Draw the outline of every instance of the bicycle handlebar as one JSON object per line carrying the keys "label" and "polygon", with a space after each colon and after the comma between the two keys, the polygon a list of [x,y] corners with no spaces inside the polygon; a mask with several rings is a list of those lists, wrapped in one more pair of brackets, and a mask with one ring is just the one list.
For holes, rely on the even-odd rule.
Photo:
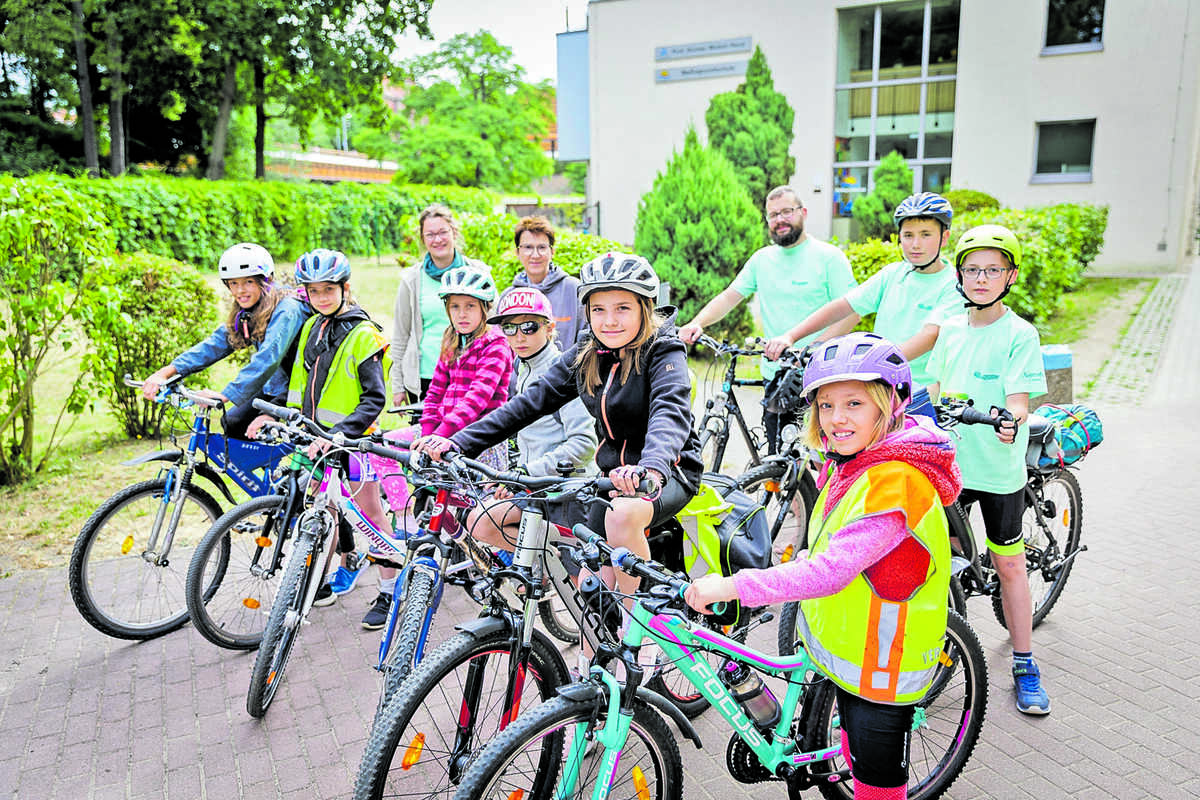
{"label": "bicycle handlebar", "polygon": [[[604,477],[587,477],[565,478],[558,476],[530,476],[511,471],[497,470],[488,465],[454,452],[446,452],[441,458],[452,467],[465,468],[481,474],[497,483],[514,484],[533,491],[552,489],[562,489],[562,494],[575,493],[587,487],[593,487],[598,494],[616,490],[611,479]],[[651,494],[659,488],[649,478],[643,478],[639,484],[638,490],[639,494]]]}
{"label": "bicycle handlebar", "polygon": [[[711,350],[717,355],[750,356],[761,356],[763,352],[760,345],[757,349],[748,349],[725,342],[719,342],[706,334],[701,334],[696,342]],[[762,339],[747,337],[746,344],[761,345]]]}
{"label": "bicycle handlebar", "polygon": [[942,398],[935,408],[941,425],[965,424],[970,425],[987,425],[999,431],[1003,423],[1007,421],[1016,423],[1013,416],[1006,408],[992,407],[998,413],[994,416],[975,407],[972,400],[961,401],[950,398]]}
{"label": "bicycle handlebar", "polygon": [[279,406],[262,399],[256,399],[251,402],[255,409],[285,422],[291,426],[305,429],[315,437],[326,439],[332,442],[338,447],[372,453],[381,457],[393,460],[407,466],[410,459],[410,452],[389,447],[378,442],[371,436],[357,438],[349,437],[342,433],[331,433],[323,429],[315,421],[303,416],[299,409]]}
{"label": "bicycle handlebar", "polygon": [[602,553],[606,555],[612,564],[628,574],[645,578],[653,583],[669,586],[674,594],[682,603],[683,593],[691,583],[668,571],[666,567],[652,560],[643,558],[624,547],[613,547],[599,534],[593,531],[584,524],[573,525],[572,532],[575,537],[586,544],[593,545]]}
{"label": "bicycle handlebar", "polygon": [[[223,405],[221,400],[203,395],[185,387],[180,383],[184,376],[177,374],[160,384],[160,391],[154,402],[165,402],[177,406],[181,404],[177,401],[172,402],[171,396],[176,395],[191,403],[209,408],[216,408]],[[133,388],[142,388],[145,382],[133,379],[131,374],[125,373],[123,377],[123,385]]]}

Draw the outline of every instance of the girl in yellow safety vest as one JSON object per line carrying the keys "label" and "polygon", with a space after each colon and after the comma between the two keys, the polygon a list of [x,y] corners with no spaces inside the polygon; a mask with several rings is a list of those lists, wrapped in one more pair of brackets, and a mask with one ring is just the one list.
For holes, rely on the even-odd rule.
{"label": "girl in yellow safety vest", "polygon": [[713,602],[736,599],[751,607],[800,600],[797,630],[811,656],[836,686],[844,753],[855,777],[855,798],[898,800],[906,797],[908,749],[914,706],[930,687],[945,633],[950,572],[950,552],[944,506],[954,501],[962,487],[951,440],[927,418],[906,416],[912,381],[909,366],[895,345],[873,333],[855,333],[829,341],[815,351],[804,374],[804,393],[816,412],[808,414],[807,443],[828,455],[819,483],[823,486],[809,522],[809,548],[800,558],[768,569],[742,571],[731,577],[708,575],[694,582],[685,595],[690,606],[704,612]]}

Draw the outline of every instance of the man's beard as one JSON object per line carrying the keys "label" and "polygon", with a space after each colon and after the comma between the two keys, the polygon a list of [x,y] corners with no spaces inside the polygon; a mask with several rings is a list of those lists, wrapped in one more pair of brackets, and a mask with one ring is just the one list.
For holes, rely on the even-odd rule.
{"label": "man's beard", "polygon": [[804,232],[803,223],[790,225],[786,232],[782,233],[778,233],[774,230],[770,230],[770,238],[776,244],[783,247],[789,247],[797,242],[803,236]]}

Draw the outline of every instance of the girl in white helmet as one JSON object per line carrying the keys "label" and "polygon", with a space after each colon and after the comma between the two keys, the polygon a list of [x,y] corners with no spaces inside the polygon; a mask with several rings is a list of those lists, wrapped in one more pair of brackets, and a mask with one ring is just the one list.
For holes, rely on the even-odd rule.
{"label": "girl in white helmet", "polygon": [[224,415],[225,435],[245,439],[247,426],[257,414],[250,404],[255,397],[269,397],[286,391],[288,376],[280,365],[312,310],[290,290],[273,284],[274,261],[266,249],[257,244],[241,243],[227,249],[220,258],[218,270],[220,278],[230,291],[233,303],[227,320],[205,340],[197,344],[145,379],[141,392],[148,399],[154,399],[164,383],[177,375],[184,376],[198,372],[245,347],[253,347],[257,352],[221,392],[200,392],[234,407]]}

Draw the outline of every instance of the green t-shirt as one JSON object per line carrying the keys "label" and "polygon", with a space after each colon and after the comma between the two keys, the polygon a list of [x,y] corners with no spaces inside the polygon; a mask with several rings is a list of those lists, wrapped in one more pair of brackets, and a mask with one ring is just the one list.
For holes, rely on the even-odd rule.
{"label": "green t-shirt", "polygon": [[438,296],[441,287],[441,283],[422,272],[418,280],[420,295],[420,307],[422,326],[420,346],[420,361],[419,374],[422,379],[432,379],[441,351],[442,336],[449,323],[443,300]]}
{"label": "green t-shirt", "polygon": [[[969,327],[965,313],[943,321],[926,368],[939,383],[941,394],[965,394],[980,410],[987,411],[993,406],[1005,407],[1007,395],[1027,392],[1032,397],[1046,393],[1046,382],[1038,334],[1035,328],[1010,310],[986,327]],[[962,437],[957,440],[957,458],[966,488],[1005,495],[1020,490],[1026,481],[1025,456],[1029,435],[1027,425],[1019,426],[1014,444],[1004,444],[997,439],[993,427],[981,425],[960,425],[955,430]]]}
{"label": "green t-shirt", "polygon": [[[862,284],[851,290],[845,298],[853,310],[861,316],[876,313],[874,332],[898,345],[915,335],[926,323],[940,324],[944,319],[961,314],[963,310],[962,296],[956,290],[955,270],[947,265],[934,275],[914,271],[909,263],[901,261],[886,266]],[[934,382],[927,369],[929,352],[909,362],[916,385],[927,386]]]}
{"label": "green t-shirt", "polygon": [[[845,254],[836,246],[809,237],[790,248],[773,245],[762,248],[751,256],[729,287],[747,299],[757,294],[764,333],[767,338],[780,336],[828,302],[841,297],[857,285]],[[763,359],[762,376],[769,380],[778,369],[778,364]],[[815,337],[811,336],[798,341],[795,346],[801,348]]]}

